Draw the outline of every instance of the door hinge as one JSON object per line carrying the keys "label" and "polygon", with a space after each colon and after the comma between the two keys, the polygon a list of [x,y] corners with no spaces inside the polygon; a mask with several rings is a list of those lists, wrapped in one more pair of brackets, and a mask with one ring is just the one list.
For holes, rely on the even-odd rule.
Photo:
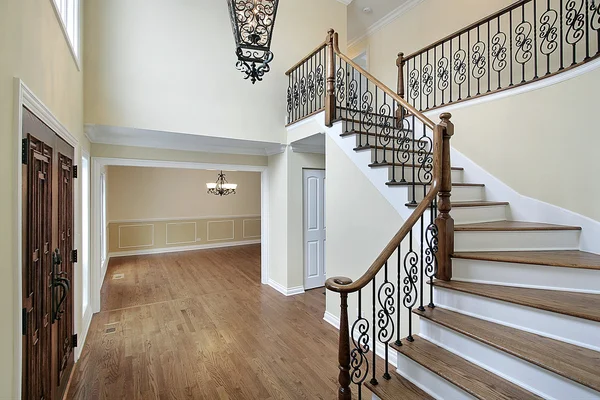
{"label": "door hinge", "polygon": [[78,261],[78,251],[79,250],[76,249],[72,250],[71,259],[72,262],[77,263]]}
{"label": "door hinge", "polygon": [[26,336],[27,334],[27,321],[28,315],[27,308],[23,308],[22,311],[22,332],[23,336]]}
{"label": "door hinge", "polygon": [[73,348],[78,347],[78,336],[77,334],[73,334],[72,337],[72,346]]}
{"label": "door hinge", "polygon": [[22,138],[22,164],[26,165],[28,164],[29,144],[29,140],[28,138],[24,138],[23,140]]}
{"label": "door hinge", "polygon": [[73,167],[73,178],[77,178],[78,176],[78,167],[79,166],[75,165]]}

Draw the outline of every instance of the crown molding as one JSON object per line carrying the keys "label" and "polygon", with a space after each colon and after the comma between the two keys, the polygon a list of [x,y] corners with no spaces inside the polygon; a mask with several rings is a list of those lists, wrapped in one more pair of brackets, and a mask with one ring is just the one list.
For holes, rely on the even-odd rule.
{"label": "crown molding", "polygon": [[347,6],[351,3],[352,3],[353,0],[336,0],[339,2]]}
{"label": "crown molding", "polygon": [[348,48],[353,46],[362,40],[370,36],[383,28],[425,0],[408,0],[407,2],[398,7],[376,22],[369,26],[364,34],[358,37],[348,41]]}
{"label": "crown molding", "polygon": [[293,152],[298,153],[306,153],[321,154],[325,154],[325,145],[308,144],[296,143],[292,143],[291,147]]}

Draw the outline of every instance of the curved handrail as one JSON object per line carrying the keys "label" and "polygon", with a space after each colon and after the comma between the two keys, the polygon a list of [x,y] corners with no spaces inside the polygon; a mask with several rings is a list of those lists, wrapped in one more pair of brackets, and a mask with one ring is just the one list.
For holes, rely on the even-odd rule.
{"label": "curved handrail", "polygon": [[424,124],[432,129],[434,129],[436,125],[432,121],[392,90],[372,75],[366,71],[352,60],[341,52],[339,48],[338,33],[330,30],[329,34],[333,36],[333,47],[336,54],[343,60],[352,66],[357,71],[370,80],[380,89],[386,93],[411,113]]}

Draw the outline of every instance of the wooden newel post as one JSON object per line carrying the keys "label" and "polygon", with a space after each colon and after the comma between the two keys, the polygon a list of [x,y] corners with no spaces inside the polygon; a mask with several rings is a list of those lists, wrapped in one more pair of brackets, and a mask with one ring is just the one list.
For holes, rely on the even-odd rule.
{"label": "wooden newel post", "polygon": [[438,267],[436,278],[445,281],[450,281],[452,277],[452,261],[451,257],[454,252],[454,221],[450,214],[451,208],[451,193],[452,187],[451,170],[450,147],[450,140],[454,133],[454,126],[450,120],[452,115],[449,113],[444,113],[440,115],[441,120],[438,127],[444,130],[443,135],[442,164],[442,178],[441,189],[439,193],[439,202],[438,206],[439,212],[435,222],[438,228],[438,251],[437,255]]}
{"label": "wooden newel post", "polygon": [[340,324],[338,357],[339,367],[339,374],[338,379],[339,385],[338,396],[338,400],[351,400],[352,396],[350,386],[351,382],[350,373],[350,339],[348,313],[348,306],[347,301],[348,297],[348,293],[340,293],[341,301]]}
{"label": "wooden newel post", "polygon": [[328,30],[328,36],[326,40],[327,44],[326,60],[327,64],[326,71],[327,75],[326,80],[325,115],[325,122],[326,126],[331,127],[335,116],[335,62],[334,39],[335,33],[333,29]]}
{"label": "wooden newel post", "polygon": [[[396,62],[398,68],[397,91],[398,94],[403,100],[405,95],[404,86],[404,66],[405,62],[404,59],[404,55],[401,51],[398,55]],[[400,121],[404,116],[402,112],[402,107],[399,103],[396,112],[396,118]]]}

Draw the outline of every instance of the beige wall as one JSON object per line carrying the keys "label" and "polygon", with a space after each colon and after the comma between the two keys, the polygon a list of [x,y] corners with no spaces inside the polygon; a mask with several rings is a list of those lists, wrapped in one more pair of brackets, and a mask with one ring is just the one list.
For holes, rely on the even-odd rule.
{"label": "beige wall", "polygon": [[[468,107],[452,111],[456,130],[451,144],[459,151],[521,194],[561,207],[600,221],[600,209],[597,205],[600,194],[600,187],[589,183],[595,171],[600,171],[600,166],[596,153],[600,145],[600,137],[591,126],[596,108],[596,95],[600,89],[600,70],[595,70],[577,78],[546,88],[474,106],[465,103]],[[351,48],[349,52],[352,57],[368,47],[370,71],[392,88],[396,88],[397,72],[395,61],[398,52],[411,53],[513,2],[512,0],[466,1],[426,0],[407,13]]]}
{"label": "beige wall", "polygon": [[288,274],[288,234],[287,236],[288,225],[288,150],[283,153],[274,155],[269,157],[269,165],[268,169],[269,179],[269,260],[269,279],[274,281],[287,288]]}
{"label": "beige wall", "polygon": [[87,0],[85,39],[86,46],[85,59],[86,70],[85,123],[139,128],[235,138],[284,142],[285,99],[287,81],[284,72],[325,38],[328,29],[333,27],[340,32],[341,42],[345,44],[346,30],[346,7],[335,0],[290,0],[280,2],[273,39],[272,48],[275,56],[271,70],[262,82],[252,85],[235,68],[235,49],[226,2],[219,0],[179,0],[175,2],[160,0]]}
{"label": "beige wall", "polygon": [[15,156],[16,138],[13,123],[14,102],[13,77],[19,77],[47,105],[54,114],[80,142],[85,149],[90,145],[83,138],[83,128],[82,73],[78,71],[70,52],[50,1],[36,0],[2,0],[0,6],[0,180],[6,188],[0,195],[0,251],[6,259],[0,268],[3,278],[0,284],[0,301],[4,306],[0,314],[3,323],[0,330],[0,399],[15,398],[19,386],[15,385],[17,371],[13,369],[14,334],[19,330],[14,326],[15,314],[21,311],[14,302],[15,296],[14,274],[20,272],[21,266],[16,264],[15,244],[20,234],[14,223],[17,206],[15,202],[16,184]]}
{"label": "beige wall", "polygon": [[260,238],[261,192],[261,174],[257,172],[224,171],[229,182],[238,184],[237,194],[221,197],[206,193],[206,183],[216,181],[218,171],[166,168],[109,166],[107,174],[107,213],[109,224],[109,252],[114,253],[182,246],[221,244],[227,242],[254,241]]}

